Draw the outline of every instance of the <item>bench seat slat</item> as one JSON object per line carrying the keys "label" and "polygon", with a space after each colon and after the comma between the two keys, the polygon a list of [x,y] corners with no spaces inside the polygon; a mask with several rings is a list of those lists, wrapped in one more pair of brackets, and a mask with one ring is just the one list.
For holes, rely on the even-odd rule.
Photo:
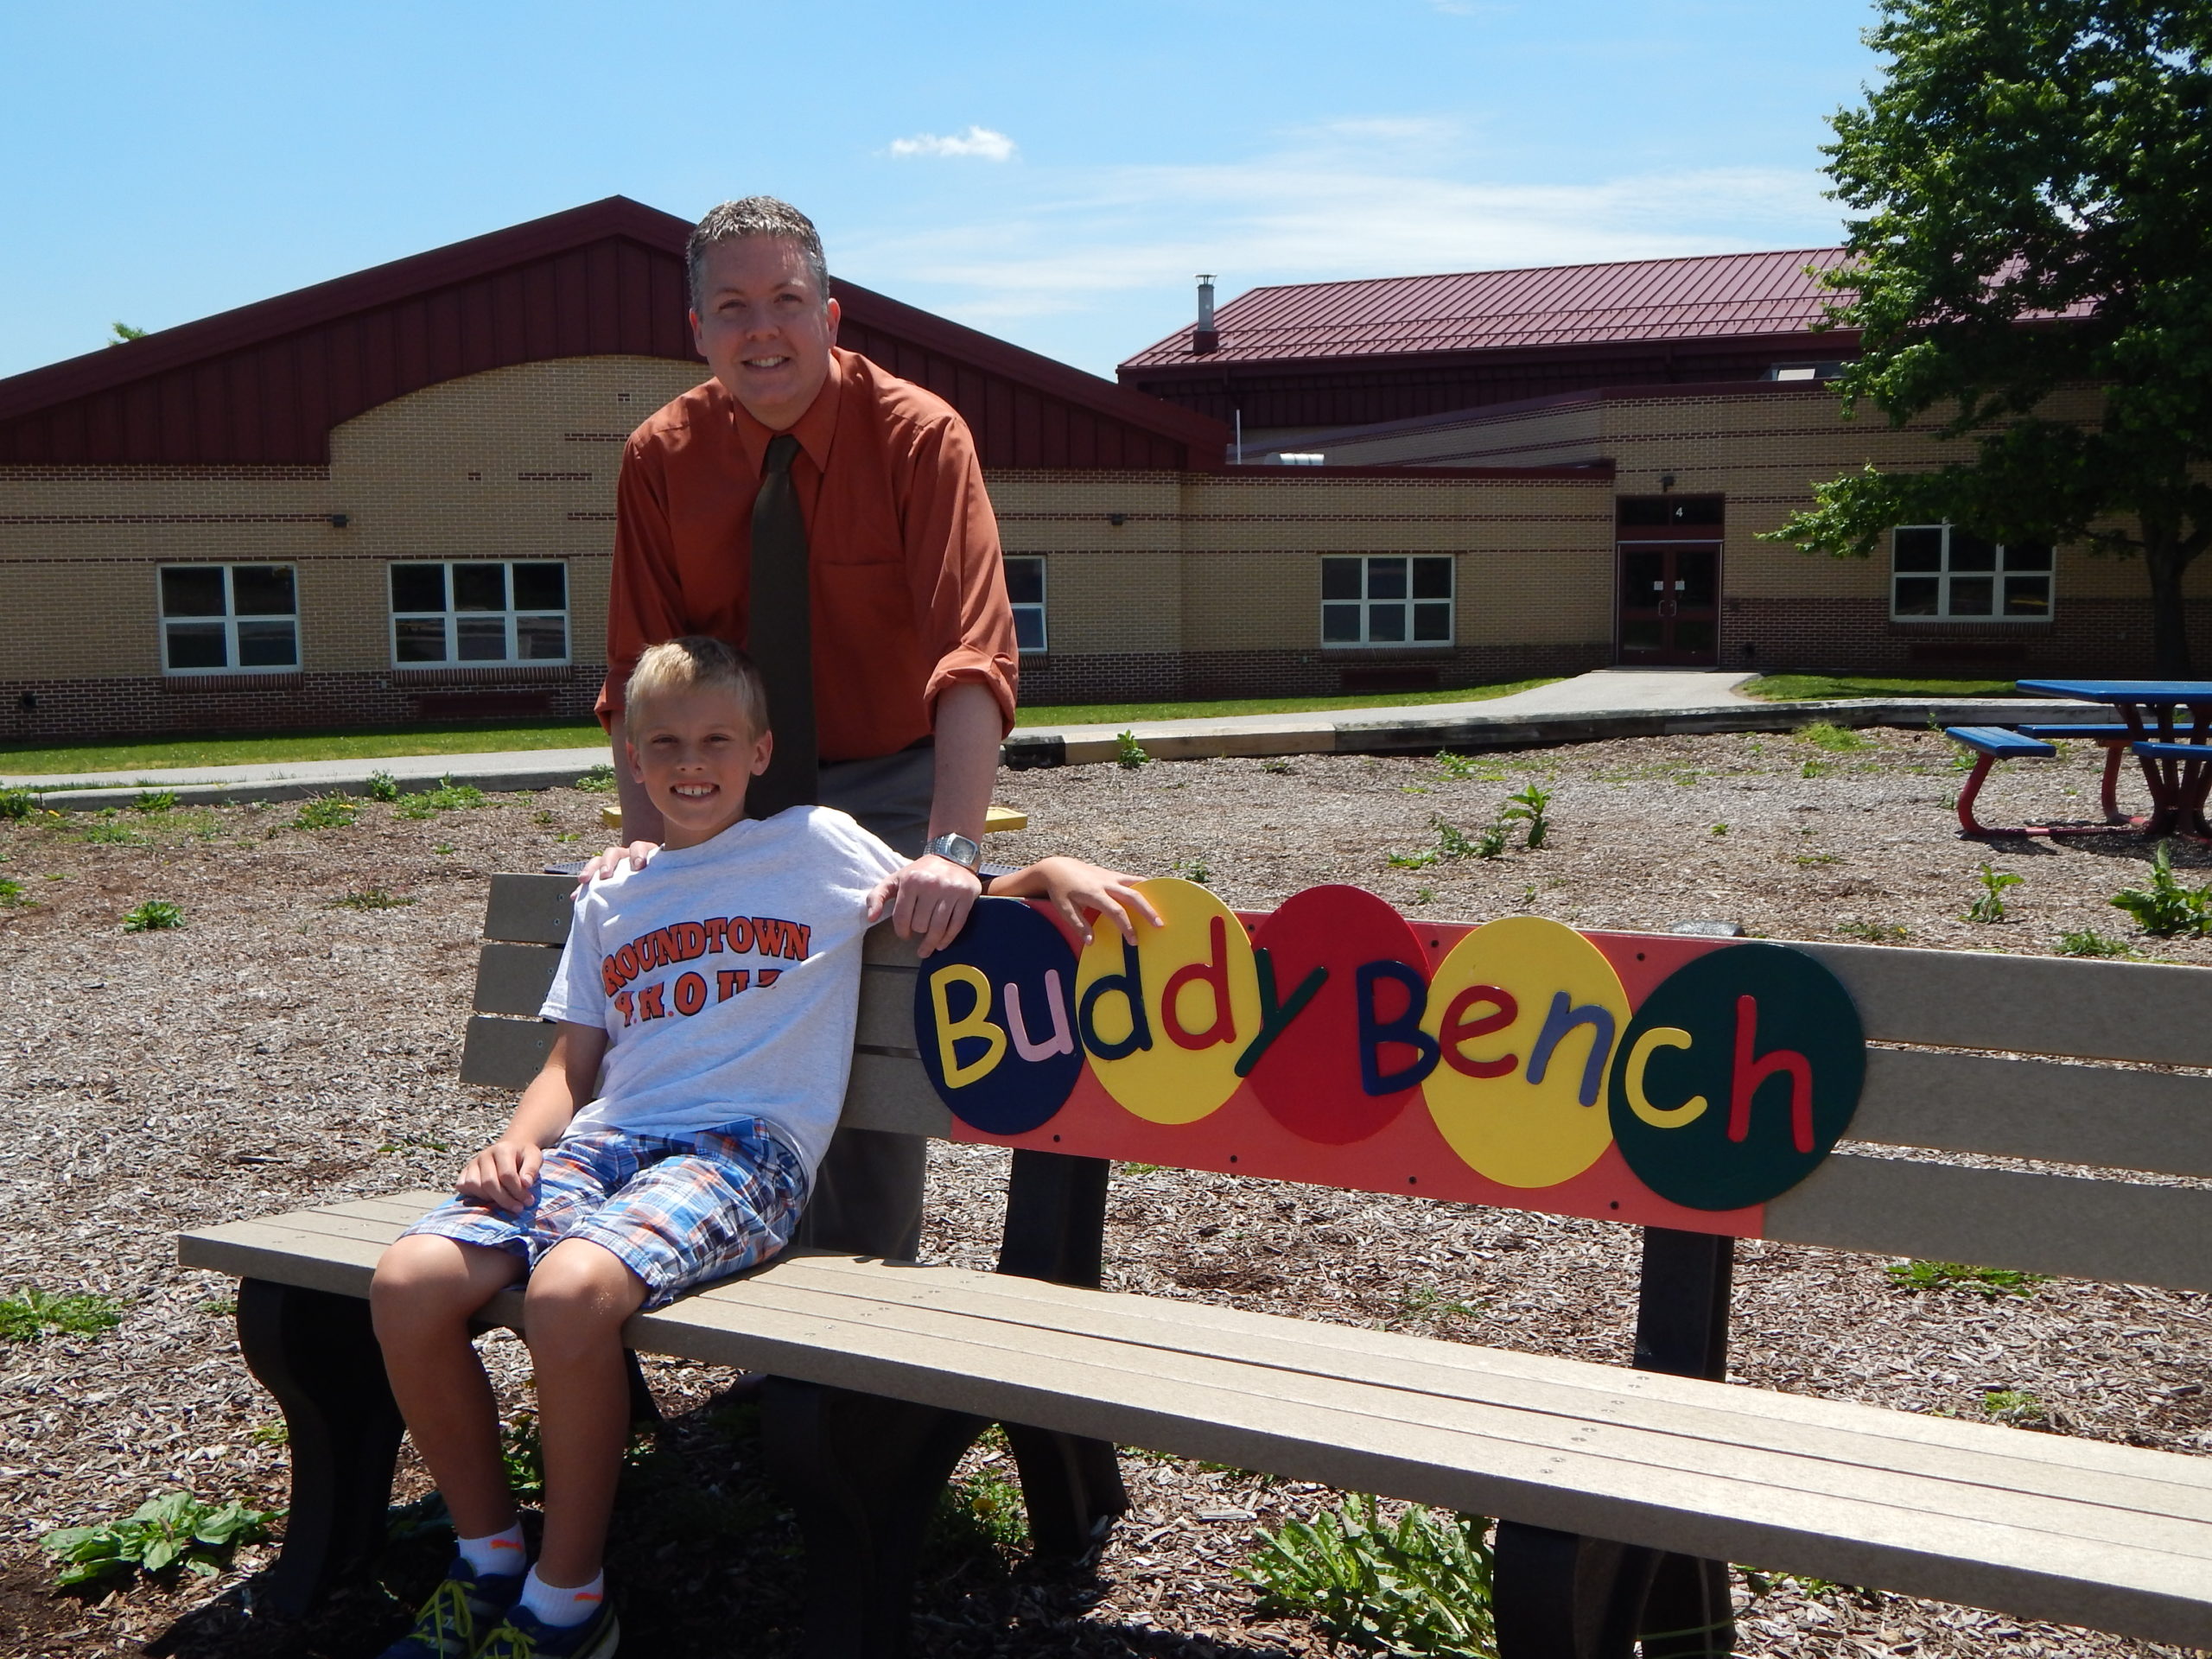
{"label": "bench seat slat", "polygon": [[1994,758],[2050,758],[2056,753],[2051,744],[2004,728],[1990,727],[1946,727],[1944,734],[1970,749]]}
{"label": "bench seat slat", "polygon": [[1801,1185],[1768,1203],[1763,1236],[1776,1241],[2189,1290],[2212,1290],[2212,1191],[1936,1164],[1915,1160],[1832,1153]]}
{"label": "bench seat slat", "polygon": [[2212,1178],[2212,1080],[2202,1077],[1962,1053],[1870,1049],[1865,1090],[1850,1129],[1851,1138],[1881,1144],[1984,1154],[2196,1178]]}
{"label": "bench seat slat", "polygon": [[2212,1068],[2212,969],[1839,944],[1787,942],[1834,971],[1854,999],[1869,1040]]}

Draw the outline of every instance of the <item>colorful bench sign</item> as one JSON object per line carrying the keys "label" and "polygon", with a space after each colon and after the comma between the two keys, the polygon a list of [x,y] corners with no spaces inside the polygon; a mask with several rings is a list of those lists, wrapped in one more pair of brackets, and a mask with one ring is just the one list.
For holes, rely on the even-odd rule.
{"label": "colorful bench sign", "polygon": [[1202,886],[1162,879],[1143,884],[1163,920],[1129,945],[1107,928],[1080,950],[1046,908],[1013,899],[983,899],[956,943],[919,965],[914,1014],[919,1052],[959,1139],[1757,1237],[1764,1204],[1805,1178],[1847,1131],[1864,1080],[1864,1032],[1847,992],[1818,961],[1781,945],[1669,936],[1582,933],[1542,918],[1415,925],[1373,893],[1344,885],[1305,890],[1268,915],[1237,915]]}

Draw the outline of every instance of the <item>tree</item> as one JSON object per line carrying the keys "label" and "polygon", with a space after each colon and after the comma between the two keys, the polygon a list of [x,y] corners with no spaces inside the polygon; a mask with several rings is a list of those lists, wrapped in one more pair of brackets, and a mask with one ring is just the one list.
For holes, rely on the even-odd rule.
{"label": "tree", "polygon": [[121,345],[146,336],[149,331],[117,320],[111,325],[111,336],[105,343],[111,346]]}
{"label": "tree", "polygon": [[[1861,107],[1831,118],[1830,194],[1848,206],[1848,261],[1823,279],[1842,296],[1828,307],[1831,325],[1860,330],[1862,351],[1837,382],[1848,412],[1869,402],[1897,427],[1936,410],[1940,438],[1968,450],[1926,472],[1859,471],[1817,486],[1815,508],[1795,516],[1772,537],[1836,556],[1867,556],[1893,524],[1954,521],[1997,541],[2087,544],[2093,552],[2144,558],[2152,600],[2157,672],[2190,671],[2182,575],[2212,537],[2212,0],[1880,0],[1881,20],[1866,39],[1889,60],[1886,79]],[[2102,388],[2100,411],[2080,419],[2050,412],[2052,394],[2086,385]]]}

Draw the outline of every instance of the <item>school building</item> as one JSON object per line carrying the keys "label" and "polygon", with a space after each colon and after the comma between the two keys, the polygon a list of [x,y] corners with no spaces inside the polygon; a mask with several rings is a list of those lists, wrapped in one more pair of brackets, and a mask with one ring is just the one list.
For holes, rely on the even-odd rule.
{"label": "school building", "polygon": [[[1930,454],[1926,435],[1843,423],[1821,376],[1849,342],[1808,334],[1818,304],[1799,253],[1254,290],[1124,364],[1119,385],[842,281],[842,342],[947,398],[974,429],[1002,529],[1027,702],[1413,690],[1644,661],[1882,670],[1940,665],[1982,673],[2127,667],[2148,633],[2140,571],[2038,549],[1991,549],[1959,529],[1907,526],[1882,561],[1818,562],[1751,539],[1844,467]],[[601,679],[615,474],[623,440],[643,416],[703,377],[685,324],[684,220],[614,197],[0,381],[0,732],[9,740],[588,713]]]}

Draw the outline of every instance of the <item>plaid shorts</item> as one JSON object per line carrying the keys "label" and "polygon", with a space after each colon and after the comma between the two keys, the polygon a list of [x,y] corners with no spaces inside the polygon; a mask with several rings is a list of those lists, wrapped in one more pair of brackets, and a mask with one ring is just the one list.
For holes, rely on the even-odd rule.
{"label": "plaid shorts", "polygon": [[806,1194],[807,1174],[798,1154],[760,1118],[745,1118],[714,1129],[662,1137],[601,1126],[571,1135],[543,1154],[534,1203],[512,1216],[481,1200],[457,1196],[435,1209],[407,1230],[512,1252],[531,1267],[564,1238],[587,1238],[615,1255],[649,1287],[645,1308],[663,1306],[683,1291],[759,1263],[783,1248],[796,1227]]}

